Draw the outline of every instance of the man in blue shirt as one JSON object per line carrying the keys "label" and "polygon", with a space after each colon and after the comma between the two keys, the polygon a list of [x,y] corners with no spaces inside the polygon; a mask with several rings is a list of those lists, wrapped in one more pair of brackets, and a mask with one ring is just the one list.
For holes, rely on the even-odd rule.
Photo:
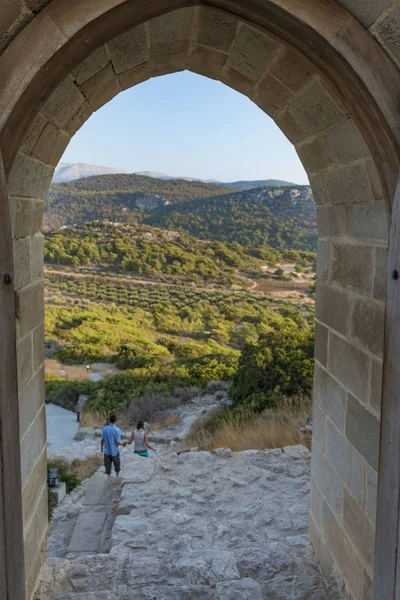
{"label": "man in blue shirt", "polygon": [[101,452],[104,453],[104,461],[106,473],[109,477],[111,474],[112,465],[113,463],[117,478],[119,474],[121,468],[120,463],[119,446],[123,446],[121,439],[121,431],[115,424],[117,419],[115,415],[110,415],[110,424],[103,428],[101,440]]}

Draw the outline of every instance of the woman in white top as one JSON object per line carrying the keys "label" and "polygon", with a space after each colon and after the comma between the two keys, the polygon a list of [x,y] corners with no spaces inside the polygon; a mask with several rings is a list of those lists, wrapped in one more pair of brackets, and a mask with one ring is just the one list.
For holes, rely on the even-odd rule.
{"label": "woman in white top", "polygon": [[147,434],[144,430],[144,423],[141,419],[137,425],[136,430],[132,434],[129,440],[124,445],[131,445],[134,441],[134,453],[142,457],[148,457],[148,449],[152,450],[156,453],[156,449],[152,447],[149,443]]}

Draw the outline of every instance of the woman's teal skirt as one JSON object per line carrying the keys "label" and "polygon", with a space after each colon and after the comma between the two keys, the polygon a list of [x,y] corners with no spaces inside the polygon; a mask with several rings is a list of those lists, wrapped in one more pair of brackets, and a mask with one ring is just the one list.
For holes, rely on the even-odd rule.
{"label": "woman's teal skirt", "polygon": [[148,456],[148,451],[146,450],[144,451],[134,451],[134,455],[135,454],[142,457],[148,457],[149,455]]}

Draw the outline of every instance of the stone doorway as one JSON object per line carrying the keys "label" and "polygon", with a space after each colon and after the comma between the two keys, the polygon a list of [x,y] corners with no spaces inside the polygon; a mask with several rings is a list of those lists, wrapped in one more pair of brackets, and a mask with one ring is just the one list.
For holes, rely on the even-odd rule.
{"label": "stone doorway", "polygon": [[[262,3],[252,0],[200,2],[169,0],[138,4],[127,0],[50,0],[34,4],[29,0],[16,9],[2,8],[8,28],[1,40],[5,48],[0,58],[2,81],[0,88],[0,146],[4,155],[14,252],[14,287],[17,305],[17,323],[12,325],[17,342],[20,443],[14,438],[15,449],[21,448],[26,574],[30,598],[42,560],[46,531],[45,480],[46,457],[43,400],[43,290],[41,222],[44,202],[53,170],[72,136],[92,113],[120,92],[151,77],[186,69],[217,79],[249,97],[273,119],[293,143],[309,175],[318,208],[319,246],[314,420],[317,429],[313,454],[313,493],[310,534],[318,555],[340,573],[353,597],[371,594],[374,552],[376,483],[378,468],[386,286],[388,227],[398,172],[399,118],[397,112],[400,78],[396,65],[365,28],[377,20],[381,8],[359,9],[359,2],[345,2],[356,18],[333,0],[312,0],[305,6],[301,1],[272,0]],[[386,33],[392,22],[384,17],[370,30],[392,58],[395,51]],[[393,542],[377,573],[393,572],[397,540]],[[381,496],[389,502],[392,487]],[[391,480],[394,490],[398,487],[395,472]],[[381,2],[383,11],[391,2]]]}

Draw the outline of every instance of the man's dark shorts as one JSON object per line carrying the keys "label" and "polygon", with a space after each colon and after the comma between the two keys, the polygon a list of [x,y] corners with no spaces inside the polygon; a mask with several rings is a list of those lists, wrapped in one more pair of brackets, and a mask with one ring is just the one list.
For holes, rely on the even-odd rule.
{"label": "man's dark shorts", "polygon": [[112,464],[114,465],[115,473],[119,473],[121,468],[120,463],[120,455],[118,454],[115,456],[104,454],[104,460],[105,470],[107,475],[111,475]]}

